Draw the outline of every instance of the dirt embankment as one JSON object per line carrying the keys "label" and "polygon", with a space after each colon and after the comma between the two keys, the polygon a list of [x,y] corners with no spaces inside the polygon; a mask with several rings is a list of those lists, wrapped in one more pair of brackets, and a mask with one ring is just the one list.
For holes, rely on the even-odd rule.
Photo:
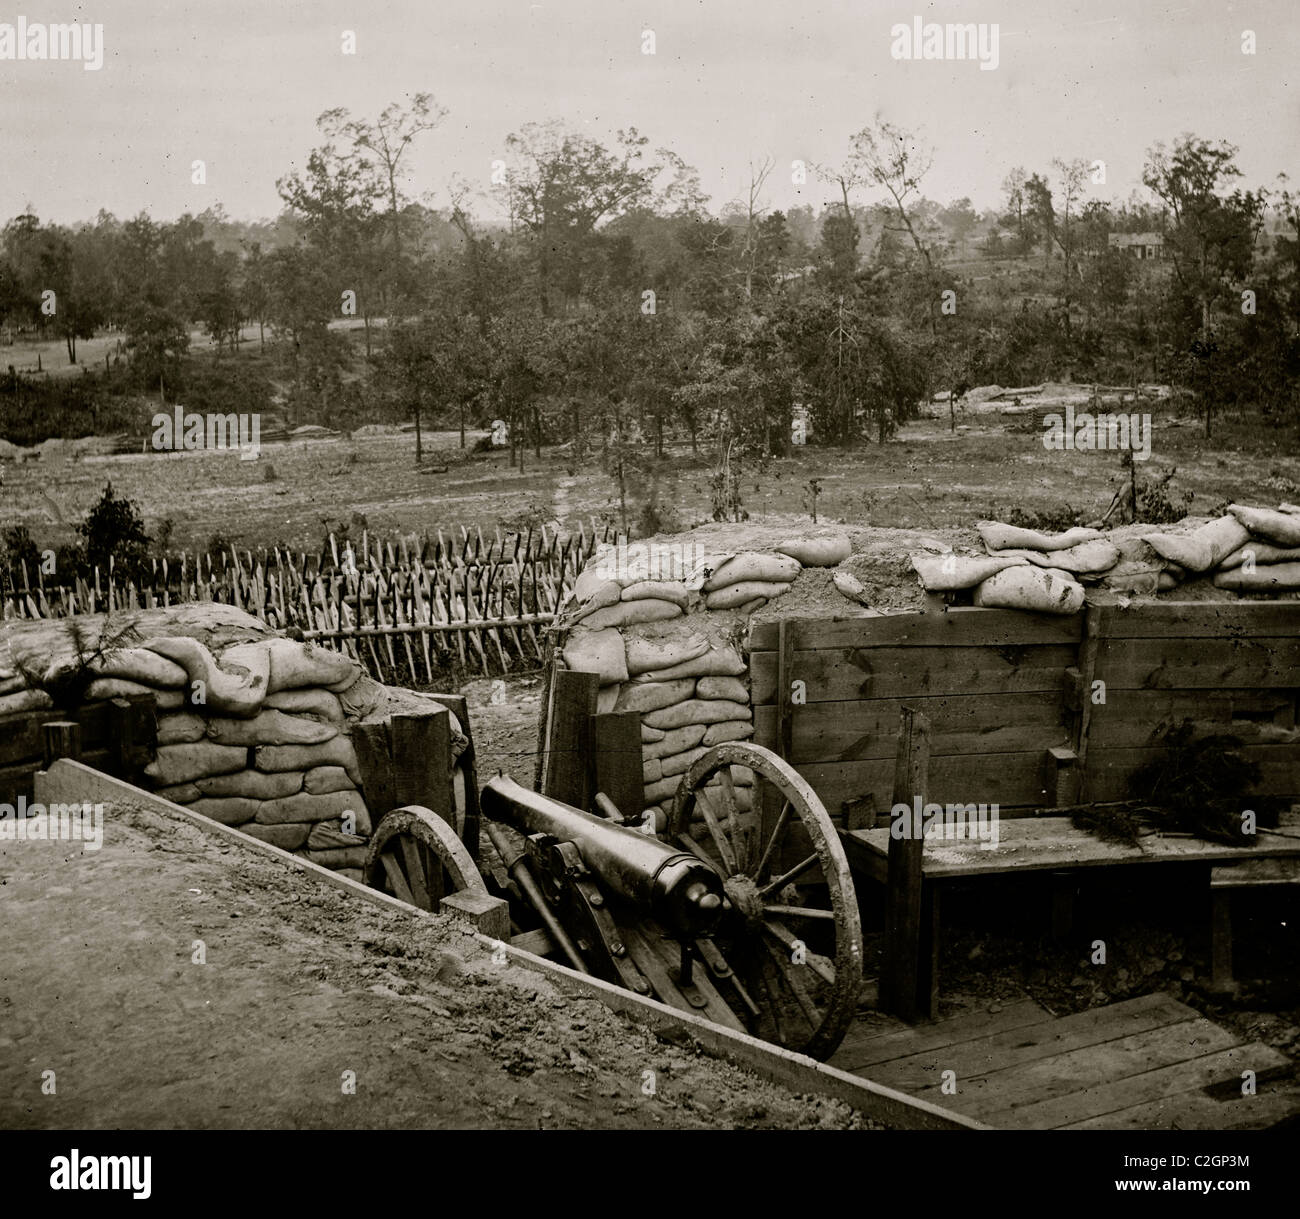
{"label": "dirt embankment", "polygon": [[[151,811],[109,809],[103,850],[83,853],[79,844],[0,843],[0,894],[5,916],[4,948],[0,950],[0,1128],[407,1127],[442,1128],[865,1128],[866,1120],[837,1100],[792,1096],[738,1068],[662,1041],[595,1002],[561,997],[546,980],[513,966],[499,965],[451,922],[433,928],[357,900]],[[54,1095],[42,1094],[43,1072],[54,1072]],[[346,1072],[355,1072],[355,1095],[343,1091]],[[194,963],[199,940],[207,963]]]}

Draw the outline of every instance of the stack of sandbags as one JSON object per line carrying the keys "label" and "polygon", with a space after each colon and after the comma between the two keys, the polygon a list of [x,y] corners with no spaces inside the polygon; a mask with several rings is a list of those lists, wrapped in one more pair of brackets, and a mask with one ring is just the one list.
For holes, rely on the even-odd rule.
{"label": "stack of sandbags", "polygon": [[[231,607],[206,603],[116,616],[107,624],[102,616],[13,624],[3,630],[0,664],[25,675],[25,686],[49,699],[53,690],[67,707],[139,692],[153,694],[158,710],[158,751],[144,773],[160,795],[267,842],[358,878],[373,820],[364,797],[361,769],[349,732],[355,724],[431,708],[429,697],[380,685],[343,653],[278,636],[258,620]],[[452,716],[453,755],[458,758],[468,742]]]}
{"label": "stack of sandbags", "polygon": [[1243,592],[1293,592],[1300,589],[1300,506],[1283,504],[1276,509],[1264,509],[1234,504],[1229,506],[1229,516],[1248,532],[1248,539],[1220,558],[1213,581],[1216,587]]}
{"label": "stack of sandbags", "polygon": [[[738,642],[743,619],[790,589],[805,567],[833,568],[850,556],[851,545],[847,534],[822,529],[784,540],[766,550],[746,549],[714,550],[688,543],[640,543],[601,547],[581,574],[561,610],[559,652],[565,667],[599,674],[598,713],[635,711],[641,722],[646,811],[661,828],[685,771],[714,744],[751,739],[754,730],[746,662]],[[752,806],[753,775],[746,768],[732,768],[738,806],[747,812]]]}

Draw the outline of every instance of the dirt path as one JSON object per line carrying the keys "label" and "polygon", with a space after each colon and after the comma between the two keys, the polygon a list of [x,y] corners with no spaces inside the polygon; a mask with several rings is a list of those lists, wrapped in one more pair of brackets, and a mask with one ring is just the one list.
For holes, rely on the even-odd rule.
{"label": "dirt path", "polygon": [[[0,843],[0,904],[6,929],[0,953],[0,1128],[407,1127],[436,1128],[866,1128],[867,1121],[837,1100],[789,1095],[739,1069],[659,1040],[591,1000],[569,1000],[527,970],[497,964],[454,924],[412,935],[413,921],[347,897],[324,883],[294,877],[274,862],[227,846],[180,821],[137,809],[108,810],[103,850],[83,853],[79,844]],[[55,1071],[55,1095],[42,1095],[42,1072]],[[355,1095],[343,1094],[344,1072],[355,1072]],[[207,964],[192,963],[198,939],[204,943]]]}

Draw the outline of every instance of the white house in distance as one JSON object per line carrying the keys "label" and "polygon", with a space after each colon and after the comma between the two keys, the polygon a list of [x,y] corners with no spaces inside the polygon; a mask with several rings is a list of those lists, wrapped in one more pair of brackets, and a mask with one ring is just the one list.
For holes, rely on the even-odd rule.
{"label": "white house in distance", "polygon": [[1108,247],[1121,249],[1137,260],[1163,259],[1164,255],[1164,239],[1162,234],[1154,232],[1142,233],[1109,233],[1108,238]]}

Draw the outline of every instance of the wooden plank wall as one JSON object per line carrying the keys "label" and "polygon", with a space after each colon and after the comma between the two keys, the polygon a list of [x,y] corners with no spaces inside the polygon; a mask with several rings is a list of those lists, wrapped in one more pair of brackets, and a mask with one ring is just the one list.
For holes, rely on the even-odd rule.
{"label": "wooden plank wall", "polygon": [[[1004,816],[1026,815],[1058,801],[1049,750],[1079,754],[1078,799],[1125,799],[1132,771],[1157,753],[1159,729],[1190,717],[1202,731],[1230,731],[1247,741],[1246,753],[1262,766],[1261,793],[1300,795],[1300,743],[1286,743],[1286,732],[1295,727],[1300,679],[1300,602],[1165,603],[1091,608],[1080,615],[1052,619],[1009,610],[972,609],[832,621],[786,620],[789,682],[800,683],[787,703],[789,758],[813,785],[833,817],[861,825],[888,811],[900,709],[907,704],[923,712],[933,725],[929,799],[940,802],[997,803]],[[751,627],[749,647],[757,743],[778,748],[779,626],[762,622]],[[1095,681],[1105,682],[1105,703],[1094,702]]]}

